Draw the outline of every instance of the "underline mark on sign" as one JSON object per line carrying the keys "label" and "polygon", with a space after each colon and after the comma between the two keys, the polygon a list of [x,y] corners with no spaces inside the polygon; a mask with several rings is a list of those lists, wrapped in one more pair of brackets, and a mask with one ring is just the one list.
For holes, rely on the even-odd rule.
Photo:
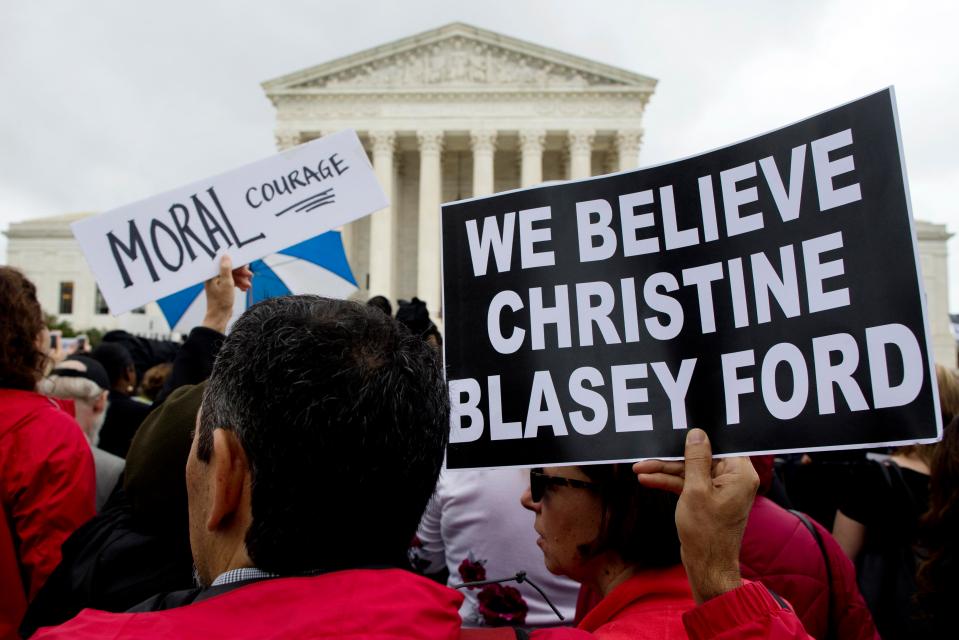
{"label": "underline mark on sign", "polygon": [[274,217],[278,217],[292,210],[308,212],[325,205],[335,202],[335,195],[332,187],[313,195],[305,199],[293,204],[285,209],[276,213]]}

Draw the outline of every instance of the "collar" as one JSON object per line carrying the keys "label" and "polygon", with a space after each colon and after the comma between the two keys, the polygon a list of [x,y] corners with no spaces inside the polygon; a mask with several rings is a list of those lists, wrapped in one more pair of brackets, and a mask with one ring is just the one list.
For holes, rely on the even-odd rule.
{"label": "collar", "polygon": [[687,577],[682,564],[662,569],[641,570],[617,586],[587,613],[576,627],[588,631],[592,631],[613,619],[625,609],[640,602],[651,603],[660,599],[669,600],[686,597],[690,602],[690,608],[693,604],[692,596]]}
{"label": "collar", "polygon": [[257,568],[249,567],[245,567],[228,571],[221,574],[211,583],[211,587],[226,585],[253,580],[260,580],[278,577],[278,574],[266,572]]}
{"label": "collar", "polygon": [[[267,572],[254,567],[247,567],[230,570],[221,574],[211,583],[210,587],[232,584],[243,581],[270,579],[280,577],[280,574]],[[389,564],[371,564],[339,569],[329,570],[317,569],[303,572],[298,574],[288,575],[284,577],[311,577],[335,571],[339,571],[351,569],[394,569],[399,568],[395,565]]]}

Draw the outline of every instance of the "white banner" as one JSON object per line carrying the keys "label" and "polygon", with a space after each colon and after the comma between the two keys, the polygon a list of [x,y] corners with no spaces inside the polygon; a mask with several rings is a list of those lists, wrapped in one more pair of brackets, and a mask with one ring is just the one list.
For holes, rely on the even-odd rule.
{"label": "white banner", "polygon": [[386,207],[389,201],[377,182],[367,156],[354,130],[346,130],[308,143],[238,169],[73,223],[72,229],[114,316],[208,279],[217,273],[219,256],[227,252],[238,267]]}

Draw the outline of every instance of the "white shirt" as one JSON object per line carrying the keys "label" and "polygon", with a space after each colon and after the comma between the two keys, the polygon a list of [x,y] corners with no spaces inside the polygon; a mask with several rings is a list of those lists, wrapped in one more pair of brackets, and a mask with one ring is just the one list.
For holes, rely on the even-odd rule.
{"label": "white shirt", "polygon": [[[529,607],[524,626],[553,626],[572,623],[579,585],[570,579],[552,575],[545,568],[542,552],[536,544],[537,536],[533,528],[534,514],[521,506],[520,497],[529,484],[529,469],[443,470],[434,495],[424,514],[417,534],[420,546],[413,549],[411,555],[425,573],[439,572],[444,564],[449,571],[448,585],[453,587],[466,581],[458,570],[465,559],[482,563],[486,579],[506,578],[524,570],[530,579],[543,590],[567,620],[561,622],[539,594],[529,585],[509,581],[501,584],[518,590]],[[464,589],[459,590],[466,598],[459,612],[466,626],[486,626],[478,607],[477,598],[482,589]]]}

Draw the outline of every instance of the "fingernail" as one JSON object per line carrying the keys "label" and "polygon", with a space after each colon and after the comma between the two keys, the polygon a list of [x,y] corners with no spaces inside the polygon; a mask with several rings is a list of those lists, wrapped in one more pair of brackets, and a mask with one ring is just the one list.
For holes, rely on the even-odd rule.
{"label": "fingernail", "polygon": [[695,427],[694,429],[690,430],[687,435],[686,444],[700,444],[704,442],[706,435],[704,431]]}

